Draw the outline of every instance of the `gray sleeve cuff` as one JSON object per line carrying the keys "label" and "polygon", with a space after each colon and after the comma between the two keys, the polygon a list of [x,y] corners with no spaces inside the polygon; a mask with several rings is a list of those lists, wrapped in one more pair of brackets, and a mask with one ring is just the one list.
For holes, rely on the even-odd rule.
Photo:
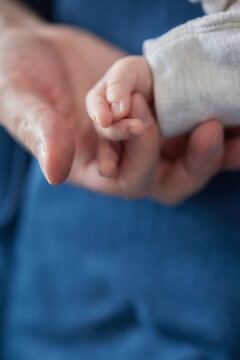
{"label": "gray sleeve cuff", "polygon": [[152,70],[154,82],[154,92],[156,112],[161,133],[165,138],[186,133],[190,131],[199,124],[210,119],[217,119],[226,126],[240,125],[240,39],[239,35],[240,23],[240,12],[228,12],[203,17],[185,24],[172,30],[164,36],[153,40],[149,40],[144,43],[144,53]]}

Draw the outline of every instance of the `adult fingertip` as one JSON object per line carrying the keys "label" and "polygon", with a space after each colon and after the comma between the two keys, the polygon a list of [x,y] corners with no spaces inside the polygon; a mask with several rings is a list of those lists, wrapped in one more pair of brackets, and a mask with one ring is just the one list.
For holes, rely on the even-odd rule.
{"label": "adult fingertip", "polygon": [[55,148],[55,149],[49,152],[49,154],[46,165],[46,171],[48,180],[51,185],[58,185],[64,182],[68,177],[71,170],[73,161],[74,159],[75,147],[74,142],[70,143],[69,143],[68,147],[60,148],[59,149]]}
{"label": "adult fingertip", "polygon": [[49,184],[54,185],[59,185],[67,179],[71,169],[74,157],[75,151],[75,142],[72,133],[68,127],[65,127],[64,131],[60,132],[56,129],[56,137],[46,139],[46,142],[41,144],[37,146],[37,157],[42,171],[45,177]]}
{"label": "adult fingertip", "polygon": [[98,169],[100,176],[107,178],[113,177],[116,173],[117,167],[116,168],[116,163],[112,160],[107,160],[109,161],[105,161],[99,164],[99,169]]}
{"label": "adult fingertip", "polygon": [[140,136],[144,134],[144,130],[145,130],[143,122],[139,119],[132,119],[129,123],[129,128],[128,130],[131,136]]}
{"label": "adult fingertip", "polygon": [[139,93],[135,93],[132,97],[132,111],[131,116],[134,117],[141,119],[142,122],[145,128],[146,128],[153,124],[154,122],[154,118],[147,103],[144,101],[142,95]]}
{"label": "adult fingertip", "polygon": [[96,114],[94,117],[94,122],[96,125],[101,127],[105,129],[111,126],[112,124],[112,119],[111,114],[107,113],[109,112],[103,112],[105,113]]}

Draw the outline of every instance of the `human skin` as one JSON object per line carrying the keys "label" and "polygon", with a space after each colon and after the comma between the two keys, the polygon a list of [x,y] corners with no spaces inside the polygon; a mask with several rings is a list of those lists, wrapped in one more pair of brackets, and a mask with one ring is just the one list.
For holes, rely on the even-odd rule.
{"label": "human skin", "polygon": [[[0,37],[0,120],[9,133],[26,147],[38,160],[46,178],[51,184],[55,185],[67,180],[79,186],[83,186],[92,190],[106,194],[131,198],[150,197],[157,201],[172,205],[180,202],[201,189],[222,168],[236,169],[240,167],[240,140],[236,130],[225,144],[222,126],[215,119],[200,126],[188,137],[182,137],[164,142],[161,158],[159,160],[160,139],[154,118],[144,98],[138,93],[132,100],[132,117],[140,121],[149,120],[142,136],[129,135],[129,139],[121,143],[120,148],[110,141],[101,139],[95,130],[84,107],[86,93],[114,62],[123,56],[123,52],[78,29],[46,24],[30,13],[12,3],[12,8],[4,0],[0,5],[0,13],[7,19]],[[98,170],[116,163],[116,157],[119,163],[112,178],[105,178],[100,175]],[[120,131],[126,131],[130,126],[126,123]],[[102,54],[96,58],[95,53]]]}
{"label": "human skin", "polygon": [[117,61],[94,86],[88,93],[86,99],[86,105],[89,116],[94,122],[98,126],[109,129],[114,122],[124,121],[125,118],[128,118],[131,110],[131,98],[134,93],[141,93],[148,102],[151,102],[153,98],[153,79],[151,69],[145,57],[143,56],[127,56]]}

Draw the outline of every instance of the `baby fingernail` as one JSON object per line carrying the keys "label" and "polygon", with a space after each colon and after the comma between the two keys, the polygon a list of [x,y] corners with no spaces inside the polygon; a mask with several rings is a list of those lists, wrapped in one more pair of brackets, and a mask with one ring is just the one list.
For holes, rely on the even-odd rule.
{"label": "baby fingernail", "polygon": [[111,104],[111,110],[113,114],[114,115],[118,115],[120,113],[121,109],[121,105],[119,103],[115,102]]}
{"label": "baby fingernail", "polygon": [[149,115],[149,116],[142,119],[142,121],[145,127],[146,127],[150,126],[153,122],[153,120],[152,116]]}

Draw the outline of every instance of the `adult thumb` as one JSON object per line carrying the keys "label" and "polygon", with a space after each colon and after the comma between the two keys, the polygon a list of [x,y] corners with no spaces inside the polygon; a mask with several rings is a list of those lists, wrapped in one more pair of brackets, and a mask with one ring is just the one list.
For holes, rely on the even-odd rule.
{"label": "adult thumb", "polygon": [[0,103],[0,119],[1,123],[11,135],[35,156],[38,160],[43,173],[46,179],[50,184],[55,185],[62,183],[68,176],[72,165],[75,149],[74,139],[70,123],[61,115],[47,102],[40,95],[27,91],[17,91],[9,88],[4,94],[1,94]]}

